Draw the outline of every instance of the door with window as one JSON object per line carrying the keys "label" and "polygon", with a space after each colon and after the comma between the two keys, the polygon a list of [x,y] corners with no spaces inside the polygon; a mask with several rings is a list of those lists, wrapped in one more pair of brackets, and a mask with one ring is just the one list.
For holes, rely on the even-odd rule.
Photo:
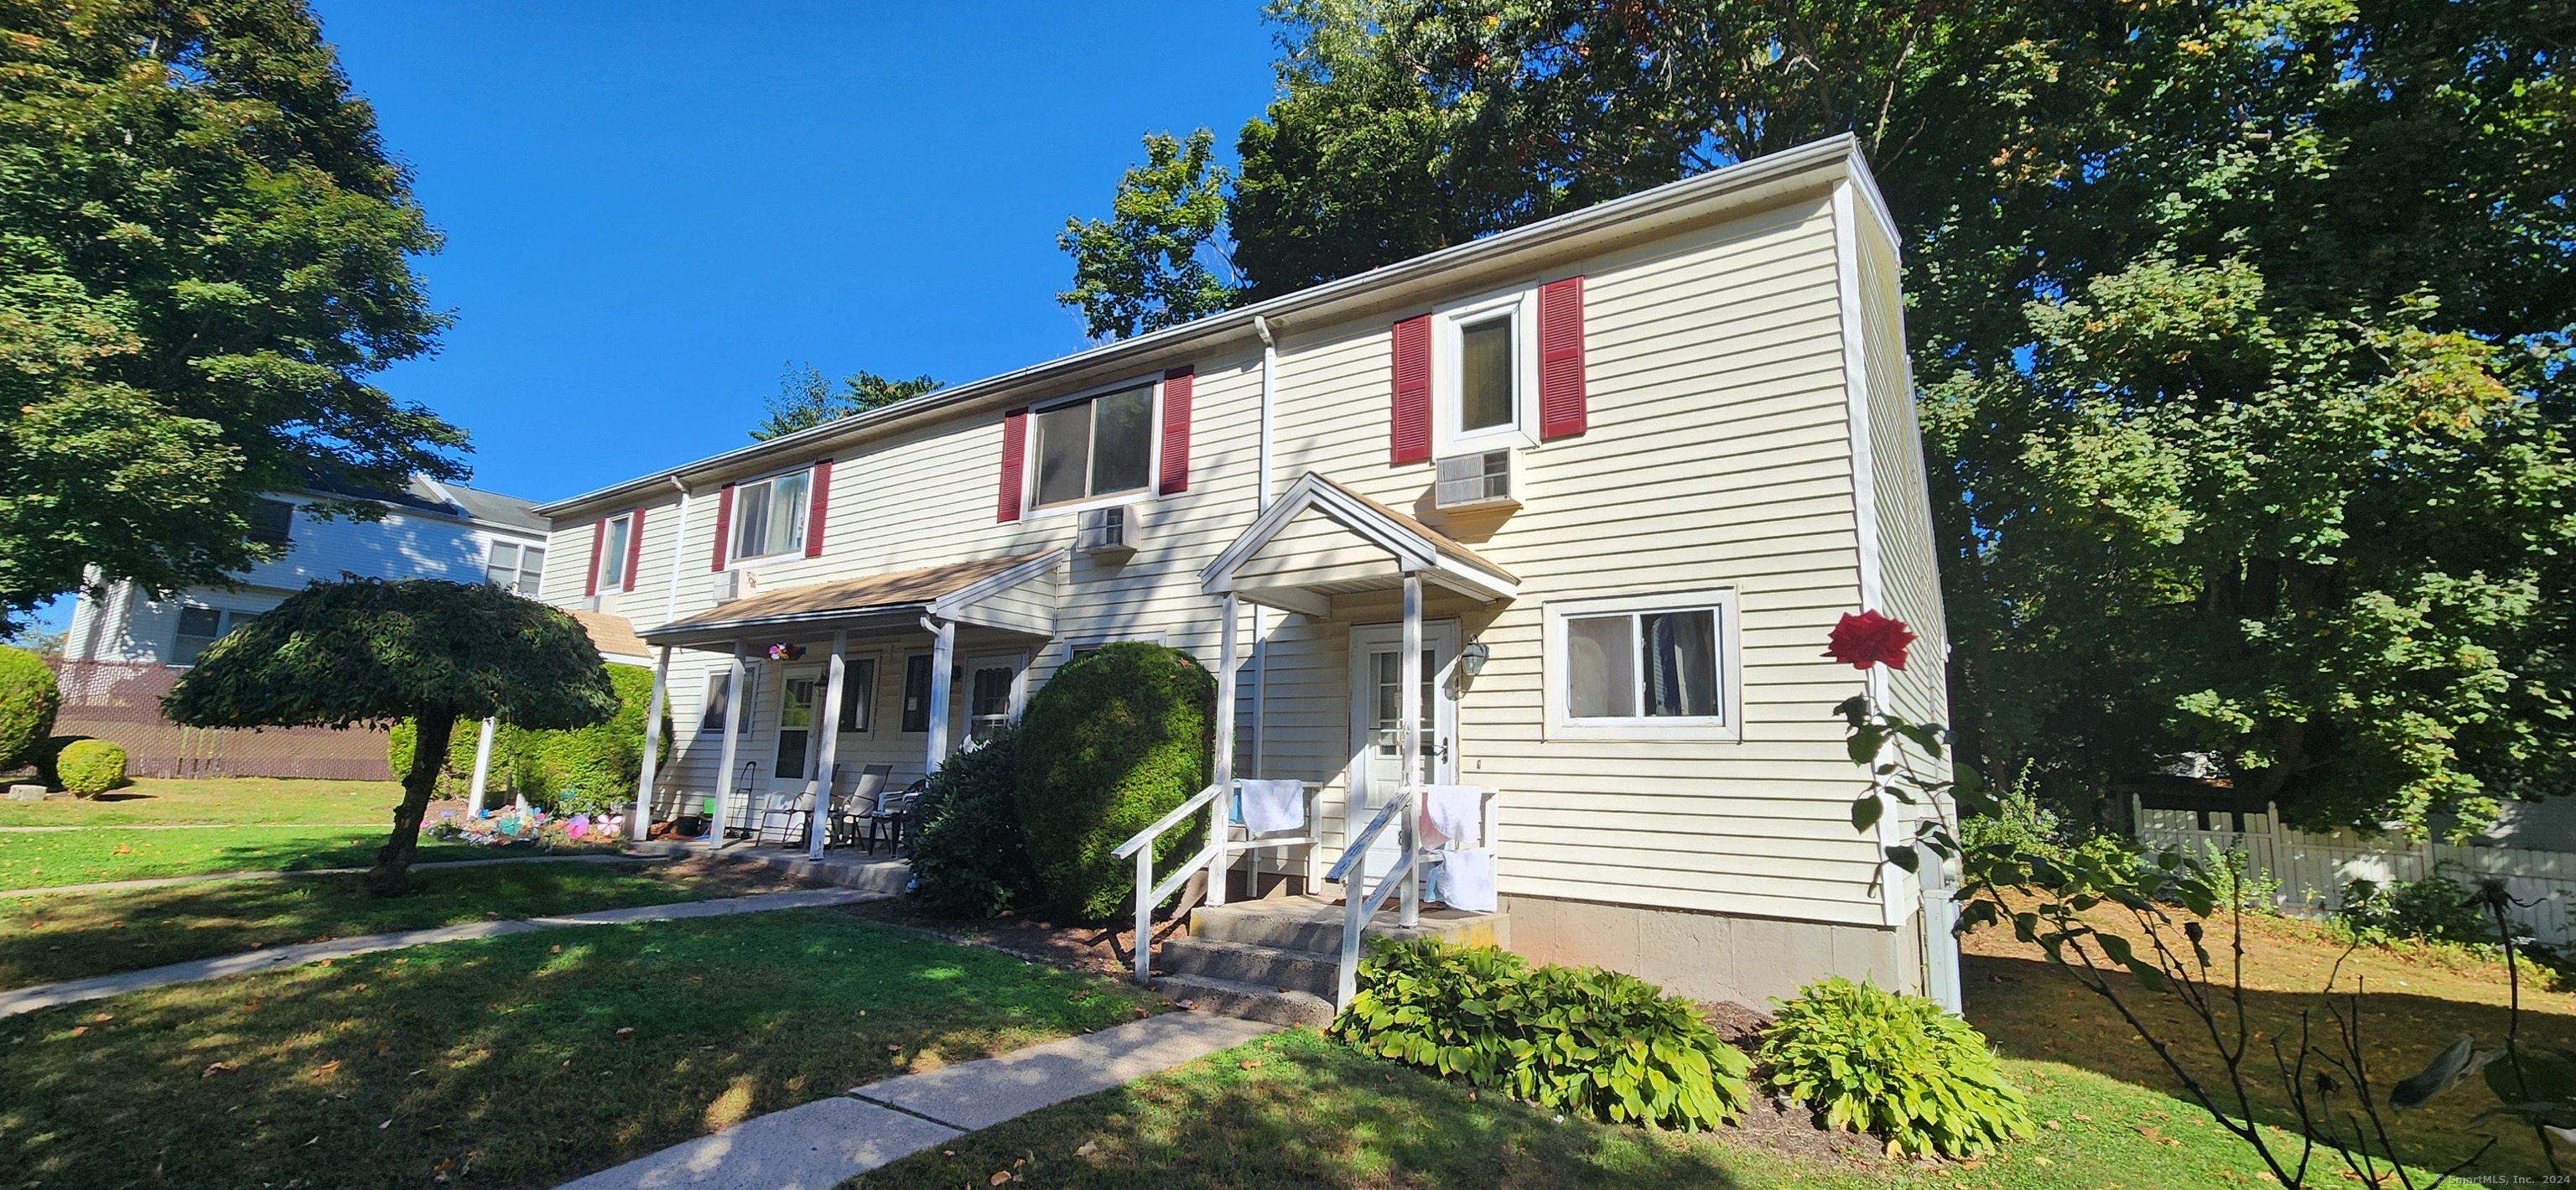
{"label": "door with window", "polygon": [[965,700],[964,738],[966,742],[979,742],[989,738],[1016,720],[1020,708],[1021,680],[1026,660],[1024,652],[981,656],[968,660],[962,690]]}
{"label": "door with window", "polygon": [[[1401,756],[1402,624],[1357,626],[1352,630],[1350,662],[1353,760],[1349,778],[1352,803],[1348,830],[1356,834],[1399,792],[1406,767]],[[1436,621],[1423,624],[1419,749],[1413,763],[1415,781],[1426,784],[1454,784],[1457,770],[1455,753],[1456,711],[1452,673],[1458,650],[1458,625],[1453,621]],[[1370,848],[1369,869],[1372,874],[1386,872],[1399,857],[1399,824],[1391,824]]]}
{"label": "door with window", "polygon": [[813,767],[819,744],[816,719],[824,687],[821,671],[810,667],[786,671],[782,676],[778,725],[771,762],[769,786],[772,792],[801,793],[807,781],[818,777]]}

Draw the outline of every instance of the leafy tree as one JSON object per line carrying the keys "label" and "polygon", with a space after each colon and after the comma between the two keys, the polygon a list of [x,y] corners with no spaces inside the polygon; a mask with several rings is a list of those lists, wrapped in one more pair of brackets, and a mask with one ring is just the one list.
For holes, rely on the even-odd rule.
{"label": "leafy tree", "polygon": [[782,372],[778,392],[766,401],[767,417],[749,434],[755,440],[764,441],[911,398],[943,387],[942,383],[925,374],[908,379],[893,379],[862,370],[843,378],[837,393],[812,364],[790,364]]}
{"label": "leafy tree", "polygon": [[1075,288],[1057,295],[1059,302],[1082,311],[1088,334],[1097,339],[1122,338],[1199,318],[1232,306],[1237,286],[1223,252],[1220,232],[1231,173],[1213,163],[1213,133],[1202,127],[1183,142],[1163,132],[1145,136],[1146,162],[1128,167],[1118,187],[1109,221],[1069,219],[1057,243],[1076,260]]}
{"label": "leafy tree", "polygon": [[456,724],[497,716],[526,729],[576,728],[602,722],[618,712],[620,704],[596,647],[569,614],[488,584],[351,578],[313,584],[207,650],[164,698],[164,711],[173,722],[202,727],[327,726],[414,720],[417,736],[390,837],[366,879],[372,891],[389,895],[405,889],[421,823]]}
{"label": "leafy tree", "polygon": [[[255,497],[321,475],[343,487],[397,489],[412,472],[461,477],[465,432],[368,382],[379,369],[430,352],[449,318],[431,307],[410,262],[441,244],[411,196],[408,174],[381,145],[370,106],[354,97],[313,16],[299,0],[217,0],[180,6],[132,0],[80,0],[74,4],[0,4],[0,365],[0,619],[81,585],[85,563],[159,592],[214,582],[280,550],[251,539]],[[363,518],[382,510],[360,501],[338,509]]]}
{"label": "leafy tree", "polygon": [[2111,782],[2199,753],[2306,824],[2478,821],[2499,799],[2567,792],[2576,715],[2563,696],[2576,639],[2566,423],[2576,404],[2569,344],[2576,331],[2576,156],[2564,148],[2576,96],[2562,67],[2576,12],[2547,0],[2218,0],[2193,6],[2016,0],[1978,5],[1712,0],[1606,5],[1584,0],[1278,0],[1281,97],[1244,129],[1225,225],[1250,296],[1272,296],[1829,134],[1857,136],[1899,222],[1952,636],[1953,725],[1964,758],[1987,773],[2016,772],[2086,815]]}

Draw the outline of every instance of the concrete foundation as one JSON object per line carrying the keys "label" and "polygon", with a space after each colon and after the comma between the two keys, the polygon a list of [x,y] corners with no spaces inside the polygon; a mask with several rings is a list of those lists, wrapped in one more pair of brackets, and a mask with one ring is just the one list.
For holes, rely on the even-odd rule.
{"label": "concrete foundation", "polygon": [[1505,895],[1500,906],[1511,921],[1511,949],[1539,962],[1609,968],[1634,974],[1671,992],[1702,1000],[1728,1000],[1767,1010],[1771,999],[1789,997],[1806,984],[1835,974],[1881,987],[1920,993],[1922,980],[1918,932],[1913,921],[1896,928],[1829,924],[1535,897]]}

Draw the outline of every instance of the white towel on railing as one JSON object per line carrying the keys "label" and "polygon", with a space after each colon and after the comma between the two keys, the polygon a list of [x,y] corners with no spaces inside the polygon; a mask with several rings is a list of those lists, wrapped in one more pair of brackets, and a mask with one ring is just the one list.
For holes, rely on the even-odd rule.
{"label": "white towel on railing", "polygon": [[1442,854],[1440,897],[1450,908],[1472,912],[1493,912],[1499,907],[1495,885],[1496,867],[1496,850],[1491,848],[1451,850]]}
{"label": "white towel on railing", "polygon": [[1306,825],[1305,797],[1301,781],[1245,779],[1237,782],[1240,791],[1239,816],[1249,834],[1256,836],[1301,829]]}
{"label": "white towel on railing", "polygon": [[1422,844],[1426,849],[1444,846],[1473,847],[1481,843],[1482,801],[1484,791],[1476,787],[1453,785],[1429,785],[1421,789],[1421,810]]}

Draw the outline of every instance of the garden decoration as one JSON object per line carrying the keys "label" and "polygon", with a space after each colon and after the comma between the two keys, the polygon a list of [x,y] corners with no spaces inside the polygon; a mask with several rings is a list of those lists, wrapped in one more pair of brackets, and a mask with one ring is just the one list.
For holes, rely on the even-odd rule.
{"label": "garden decoration", "polygon": [[[1932,767],[1945,756],[1948,729],[1881,709],[1866,692],[1833,708],[1846,723],[1848,755],[1868,773],[1868,787],[1852,802],[1852,825],[1863,834],[1875,834],[1891,802],[1918,809],[1911,838],[1883,848],[1886,863],[1913,873],[1926,858],[1959,864],[1957,932],[2008,922],[2013,933],[2121,1016],[2217,1127],[2251,1147],[2280,1187],[2293,1188],[2357,1181],[2416,1190],[2441,1184],[2480,1159],[2498,1142],[2495,1136],[2447,1170],[2426,1174],[2403,1158],[2386,1126],[2390,1113],[2418,1109],[2447,1089],[2482,1072],[2499,1105],[2471,1122],[2513,1118],[2529,1126],[2553,1174],[2560,1169],[2553,1142],[2576,1144],[2576,1057],[2519,1043],[2519,964],[2506,910],[2513,902],[2500,879],[2479,880],[2467,902],[2490,914],[2502,943],[2511,998],[2503,1044],[2491,1050],[2464,1036],[2423,1071],[2390,1085],[2370,1068],[2360,990],[2336,994],[2331,982],[2293,1028],[2258,1037],[2248,1032],[2242,897],[2220,897],[2223,881],[2202,858],[2171,848],[2140,857],[2123,848],[2081,848],[2056,853],[2000,832],[1963,845],[1957,816],[1994,813],[1999,803],[1968,770],[1946,780]],[[1868,611],[1841,617],[1825,655],[1865,671],[1880,665],[1901,672],[1913,634],[1901,620]],[[2148,995],[2167,995],[2196,1021],[2186,1036],[2160,1036],[2136,1010],[2128,980]],[[2288,1105],[2297,1127],[2279,1132],[2249,1117],[2254,1087],[2267,1081]],[[2212,919],[2221,909],[2229,936],[2224,953],[2212,954]],[[2116,933],[2086,916],[2105,909],[2127,916]],[[2330,1181],[2317,1167],[2331,1160],[2343,1166]],[[2188,1063],[2179,1050],[2187,1045],[2209,1051]]]}

